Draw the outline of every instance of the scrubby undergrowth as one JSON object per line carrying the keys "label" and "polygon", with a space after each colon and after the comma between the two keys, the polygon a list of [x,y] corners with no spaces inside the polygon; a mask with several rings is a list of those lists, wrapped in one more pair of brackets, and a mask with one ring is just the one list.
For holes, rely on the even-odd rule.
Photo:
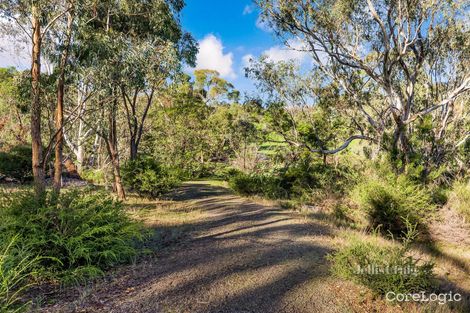
{"label": "scrubby undergrowth", "polygon": [[31,191],[3,192],[0,198],[0,244],[5,252],[2,257],[3,287],[12,292],[22,291],[30,282],[51,281],[65,283],[80,283],[98,276],[111,266],[132,260],[137,254],[136,242],[143,239],[144,235],[141,225],[128,217],[121,203],[116,201],[105,193],[88,190],[70,190],[62,193],[58,199],[49,193],[39,200]]}

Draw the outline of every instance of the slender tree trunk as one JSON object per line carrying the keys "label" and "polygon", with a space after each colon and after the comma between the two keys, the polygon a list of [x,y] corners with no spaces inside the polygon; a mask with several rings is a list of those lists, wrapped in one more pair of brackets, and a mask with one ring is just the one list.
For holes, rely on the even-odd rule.
{"label": "slender tree trunk", "polygon": [[130,141],[130,160],[134,160],[137,159],[137,155],[138,149],[137,143],[135,139],[136,138],[131,138]]}
{"label": "slender tree trunk", "polygon": [[111,160],[113,170],[114,182],[114,189],[117,195],[120,200],[125,200],[125,191],[123,187],[122,180],[120,172],[120,164],[119,157],[116,146],[110,142],[107,144],[108,150]]}
{"label": "slender tree trunk", "polygon": [[33,29],[32,46],[32,63],[31,72],[32,82],[31,125],[32,157],[32,167],[34,183],[34,189],[37,196],[41,197],[45,190],[45,177],[43,167],[42,168],[43,156],[41,134],[41,114],[40,91],[40,82],[41,62],[40,58],[41,52],[41,24],[39,14],[39,10],[37,6],[33,4],[32,9],[32,25]]}
{"label": "slender tree trunk", "polygon": [[109,155],[110,156],[113,169],[114,183],[114,188],[120,200],[125,200],[125,190],[124,190],[120,173],[120,163],[118,150],[117,139],[116,115],[117,107],[117,99],[113,100],[112,108],[110,109],[108,118],[109,120],[109,135],[106,139],[106,144]]}
{"label": "slender tree trunk", "polygon": [[63,147],[63,141],[64,137],[63,128],[63,121],[65,78],[65,73],[67,64],[72,31],[73,15],[70,11],[67,15],[67,29],[65,46],[61,56],[60,67],[60,72],[58,80],[57,93],[57,103],[55,115],[55,122],[56,134],[54,170],[54,175],[53,190],[55,194],[59,195],[62,184],[62,169]]}
{"label": "slender tree trunk", "polygon": [[62,69],[58,79],[57,96],[57,103],[55,115],[55,126],[56,130],[55,145],[54,175],[53,185],[53,189],[54,193],[59,194],[62,184],[62,166],[63,144],[63,114],[64,92],[64,73],[63,69]]}

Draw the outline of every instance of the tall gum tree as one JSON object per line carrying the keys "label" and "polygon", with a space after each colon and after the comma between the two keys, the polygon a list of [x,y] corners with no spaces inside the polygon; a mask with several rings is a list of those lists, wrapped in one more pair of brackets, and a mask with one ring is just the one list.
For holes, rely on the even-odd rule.
{"label": "tall gum tree", "polygon": [[197,48],[193,38],[181,30],[178,15],[184,5],[183,1],[168,1],[154,0],[150,1],[93,1],[88,11],[80,17],[80,32],[77,38],[77,44],[80,48],[77,52],[77,66],[89,72],[93,72],[94,82],[93,86],[96,94],[95,105],[103,106],[107,116],[94,130],[105,142],[113,169],[115,190],[119,198],[124,199],[125,194],[120,175],[120,154],[117,140],[121,131],[120,126],[117,122],[117,115],[124,110],[130,141],[131,158],[137,157],[138,150],[149,108],[153,102],[153,94],[171,77],[171,73],[179,70],[181,59],[193,65]]}
{"label": "tall gum tree", "polygon": [[44,165],[46,161],[44,157],[41,134],[41,114],[42,110],[41,103],[41,59],[44,41],[49,31],[62,16],[68,12],[60,10],[63,2],[59,0],[55,1],[36,0],[34,1],[10,0],[5,0],[0,3],[0,15],[7,23],[11,23],[18,27],[29,40],[31,44],[31,124],[32,166],[35,192],[38,197],[42,196],[45,190],[45,180]]}
{"label": "tall gum tree", "polygon": [[[448,134],[449,129],[456,129],[464,115],[460,114],[466,94],[470,89],[470,77],[469,66],[470,58],[468,18],[468,3],[464,1],[364,0],[360,1],[346,0],[257,0],[262,18],[291,49],[301,50],[310,55],[315,64],[314,70],[322,71],[328,83],[335,82],[341,88],[341,92],[361,117],[358,133],[351,136],[337,149],[323,151],[324,153],[337,152],[345,148],[354,140],[360,139],[373,140],[389,151],[397,162],[404,166],[410,163],[418,148],[413,138],[419,123],[429,117],[431,123],[432,147],[424,149],[426,162],[438,165],[443,163],[446,155],[452,154],[454,148],[467,133],[463,130],[452,136]],[[447,145],[442,143],[455,137],[455,143]],[[371,94],[377,101],[371,102]]]}

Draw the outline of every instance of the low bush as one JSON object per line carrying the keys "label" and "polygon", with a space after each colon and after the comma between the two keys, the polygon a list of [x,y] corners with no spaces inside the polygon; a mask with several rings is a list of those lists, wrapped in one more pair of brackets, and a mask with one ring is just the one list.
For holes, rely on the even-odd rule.
{"label": "low bush", "polygon": [[435,285],[435,277],[433,273],[434,264],[430,262],[422,262],[415,259],[409,255],[409,241],[401,245],[395,242],[387,242],[375,235],[374,238],[365,240],[362,238],[356,237],[350,238],[347,244],[336,252],[327,256],[332,264],[332,271],[336,276],[353,281],[368,287],[377,294],[384,295],[388,292],[403,293],[405,294],[432,290]]}
{"label": "low bush", "polygon": [[461,214],[469,223],[470,221],[470,183],[465,181],[458,181],[453,184],[450,194],[448,204],[451,207]]}
{"label": "low bush", "polygon": [[81,177],[85,180],[94,184],[105,184],[107,180],[106,173],[107,172],[103,169],[84,169],[79,173]]}
{"label": "low bush", "polygon": [[160,165],[157,161],[150,157],[143,158],[128,161],[122,168],[122,176],[125,185],[138,193],[139,195],[151,197],[156,197],[172,189],[178,185],[179,181],[176,176],[167,169]]}
{"label": "low bush", "polygon": [[15,179],[22,183],[26,182],[32,178],[32,152],[31,147],[21,145],[13,147],[9,152],[0,152],[0,174],[4,175],[11,178]]}
{"label": "low bush", "polygon": [[265,197],[271,199],[286,199],[288,196],[288,191],[282,188],[280,184],[281,180],[277,177],[269,175],[249,174],[239,172],[231,177],[229,180],[229,186],[236,192],[243,195],[257,195]]}
{"label": "low bush", "polygon": [[5,242],[14,236],[18,236],[18,242],[25,246],[32,255],[43,257],[51,257],[55,259],[42,258],[38,264],[37,269],[42,278],[57,279],[64,282],[77,282],[98,276],[106,269],[113,265],[131,260],[137,253],[135,246],[137,240],[142,239],[142,229],[140,225],[129,218],[124,211],[121,203],[115,201],[106,194],[87,190],[63,192],[57,200],[48,193],[43,199],[37,199],[33,193],[28,191],[23,191],[2,194],[0,198],[0,241]]}
{"label": "low bush", "polygon": [[309,157],[305,157],[291,165],[268,174],[248,174],[240,172],[234,173],[230,171],[229,181],[232,188],[239,193],[247,195],[258,195],[275,199],[296,199],[302,202],[316,202],[315,195],[323,193],[336,193],[341,194],[351,183],[353,172],[348,166],[337,166],[337,167],[314,160]]}
{"label": "low bush", "polygon": [[431,214],[434,208],[430,194],[425,189],[411,181],[406,176],[402,175],[397,176],[392,173],[380,172],[373,174],[364,175],[362,179],[351,192],[351,197],[358,207],[366,212],[370,220],[370,224],[373,228],[380,227],[383,232],[397,236],[401,236],[406,230],[406,221],[423,227],[425,219]]}
{"label": "low bush", "polygon": [[239,171],[235,168],[222,163],[217,163],[214,169],[213,174],[214,177],[220,179],[228,180],[239,173],[241,171]]}
{"label": "low bush", "polygon": [[291,198],[304,198],[307,200],[314,194],[328,191],[328,192],[341,194],[351,183],[353,173],[350,167],[344,166],[334,166],[308,158],[304,158],[285,169],[280,171],[281,187],[288,191]]}

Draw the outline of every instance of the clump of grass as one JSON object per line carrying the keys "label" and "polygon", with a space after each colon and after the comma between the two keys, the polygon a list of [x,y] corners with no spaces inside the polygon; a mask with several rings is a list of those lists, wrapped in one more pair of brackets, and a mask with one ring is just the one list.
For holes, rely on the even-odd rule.
{"label": "clump of grass", "polygon": [[409,179],[404,175],[396,175],[392,173],[377,172],[371,175],[366,175],[355,187],[351,193],[351,200],[361,209],[367,213],[371,227],[375,228],[379,227],[386,234],[391,234],[395,236],[400,236],[407,230],[405,221],[408,221],[419,226],[424,226],[426,218],[430,216],[435,207],[430,196],[429,192]]}
{"label": "clump of grass", "polygon": [[327,256],[332,263],[332,272],[337,276],[363,285],[370,288],[373,292],[380,295],[384,295],[388,292],[403,293],[409,293],[425,291],[429,291],[435,287],[435,277],[433,273],[434,264],[430,262],[421,262],[410,256],[410,243],[417,234],[416,227],[409,227],[409,229],[402,244],[395,242],[387,242],[375,234],[371,239],[365,240],[356,236],[349,239],[347,244],[336,252]]}
{"label": "clump of grass", "polygon": [[0,312],[20,312],[26,310],[28,303],[21,303],[21,296],[24,291],[33,284],[31,281],[32,276],[34,276],[34,269],[40,261],[40,257],[34,256],[28,251],[21,249],[15,249],[15,245],[19,237],[15,236],[5,244],[6,245],[0,253]]}
{"label": "clump of grass", "polygon": [[452,190],[450,194],[448,204],[466,219],[466,221],[470,222],[470,183],[463,181],[458,181],[453,184]]}

